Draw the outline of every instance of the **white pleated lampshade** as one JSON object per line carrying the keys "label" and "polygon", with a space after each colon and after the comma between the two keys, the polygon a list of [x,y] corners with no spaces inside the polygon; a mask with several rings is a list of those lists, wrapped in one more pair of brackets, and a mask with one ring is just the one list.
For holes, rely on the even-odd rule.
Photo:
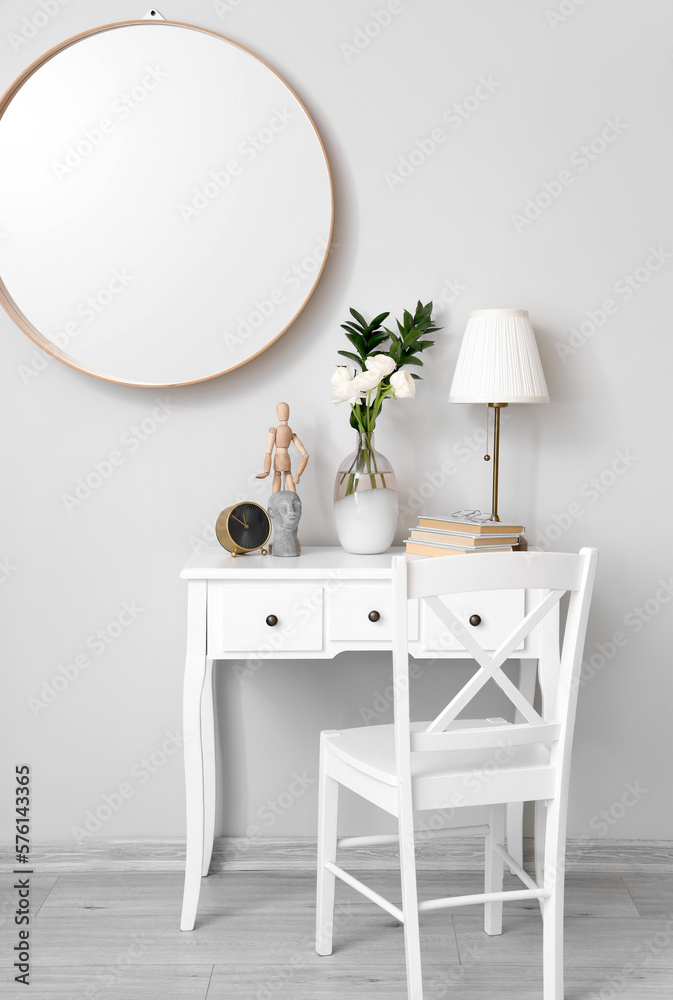
{"label": "white pleated lampshade", "polygon": [[549,403],[549,396],[532,325],[527,311],[512,309],[487,309],[474,311],[470,315],[464,335],[450,392],[449,401],[455,403]]}

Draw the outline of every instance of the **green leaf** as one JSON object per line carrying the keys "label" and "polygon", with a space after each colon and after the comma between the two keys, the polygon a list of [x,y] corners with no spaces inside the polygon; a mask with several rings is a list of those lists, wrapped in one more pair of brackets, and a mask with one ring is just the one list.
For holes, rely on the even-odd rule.
{"label": "green leaf", "polygon": [[412,379],[417,380],[422,380],[422,378],[419,374],[412,372],[410,373],[409,373]]}
{"label": "green leaf", "polygon": [[350,352],[341,350],[336,353],[341,356],[346,358],[362,369],[363,365],[362,359]]}
{"label": "green leaf", "polygon": [[365,331],[364,329],[355,324],[350,322],[345,322],[347,323],[341,324],[341,328],[346,331],[354,333],[358,335],[363,335]]}
{"label": "green leaf", "polygon": [[346,337],[353,345],[362,357],[366,356],[366,344],[364,338],[360,335],[352,333],[346,333]]}
{"label": "green leaf", "polygon": [[390,314],[389,312],[384,312],[375,317],[372,321],[370,325],[371,327],[376,329],[382,324],[385,319],[387,319]]}
{"label": "green leaf", "polygon": [[350,307],[350,312],[353,317],[360,323],[363,329],[367,329],[367,323],[363,316],[356,310]]}
{"label": "green leaf", "polygon": [[412,357],[408,357],[404,359],[404,364],[412,364],[420,366],[423,366],[424,362],[417,358]]}

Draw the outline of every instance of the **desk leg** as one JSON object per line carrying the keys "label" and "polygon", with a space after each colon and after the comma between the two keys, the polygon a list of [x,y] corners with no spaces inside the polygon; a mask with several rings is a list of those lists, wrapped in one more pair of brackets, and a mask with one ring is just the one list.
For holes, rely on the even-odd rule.
{"label": "desk leg", "polygon": [[[519,865],[523,866],[523,803],[509,803],[507,807],[507,851]],[[526,699],[532,705],[534,701],[537,672],[537,659],[520,659],[518,688]],[[526,721],[524,717],[517,711],[515,719],[517,723]]]}
{"label": "desk leg", "polygon": [[201,721],[204,793],[204,836],[202,876],[208,875],[214,844],[216,804],[216,751],[214,689],[214,661],[209,659],[206,663],[206,669],[201,706]]}
{"label": "desk leg", "polygon": [[201,712],[203,687],[207,671],[206,638],[207,581],[193,580],[188,583],[188,631],[183,696],[183,719],[186,798],[186,864],[183,903],[180,928],[185,931],[193,929],[197,910],[203,861],[204,839],[204,781]]}

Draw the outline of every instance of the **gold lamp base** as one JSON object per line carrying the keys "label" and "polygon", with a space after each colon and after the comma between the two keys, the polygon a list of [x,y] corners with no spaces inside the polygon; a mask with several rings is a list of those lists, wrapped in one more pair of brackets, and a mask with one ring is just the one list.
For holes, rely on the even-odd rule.
{"label": "gold lamp base", "polygon": [[500,417],[501,409],[509,405],[507,403],[489,403],[488,406],[494,409],[494,432],[493,455],[492,506],[491,521],[499,522],[498,507],[499,464],[500,421]]}

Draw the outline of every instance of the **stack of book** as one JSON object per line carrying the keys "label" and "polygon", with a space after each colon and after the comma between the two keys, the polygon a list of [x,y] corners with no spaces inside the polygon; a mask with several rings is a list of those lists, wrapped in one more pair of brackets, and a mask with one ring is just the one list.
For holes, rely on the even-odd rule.
{"label": "stack of book", "polygon": [[407,555],[443,556],[486,551],[510,551],[520,546],[520,534],[525,530],[524,526],[492,521],[480,522],[458,517],[443,518],[433,517],[419,517],[418,526],[410,530],[410,536],[405,542]]}

